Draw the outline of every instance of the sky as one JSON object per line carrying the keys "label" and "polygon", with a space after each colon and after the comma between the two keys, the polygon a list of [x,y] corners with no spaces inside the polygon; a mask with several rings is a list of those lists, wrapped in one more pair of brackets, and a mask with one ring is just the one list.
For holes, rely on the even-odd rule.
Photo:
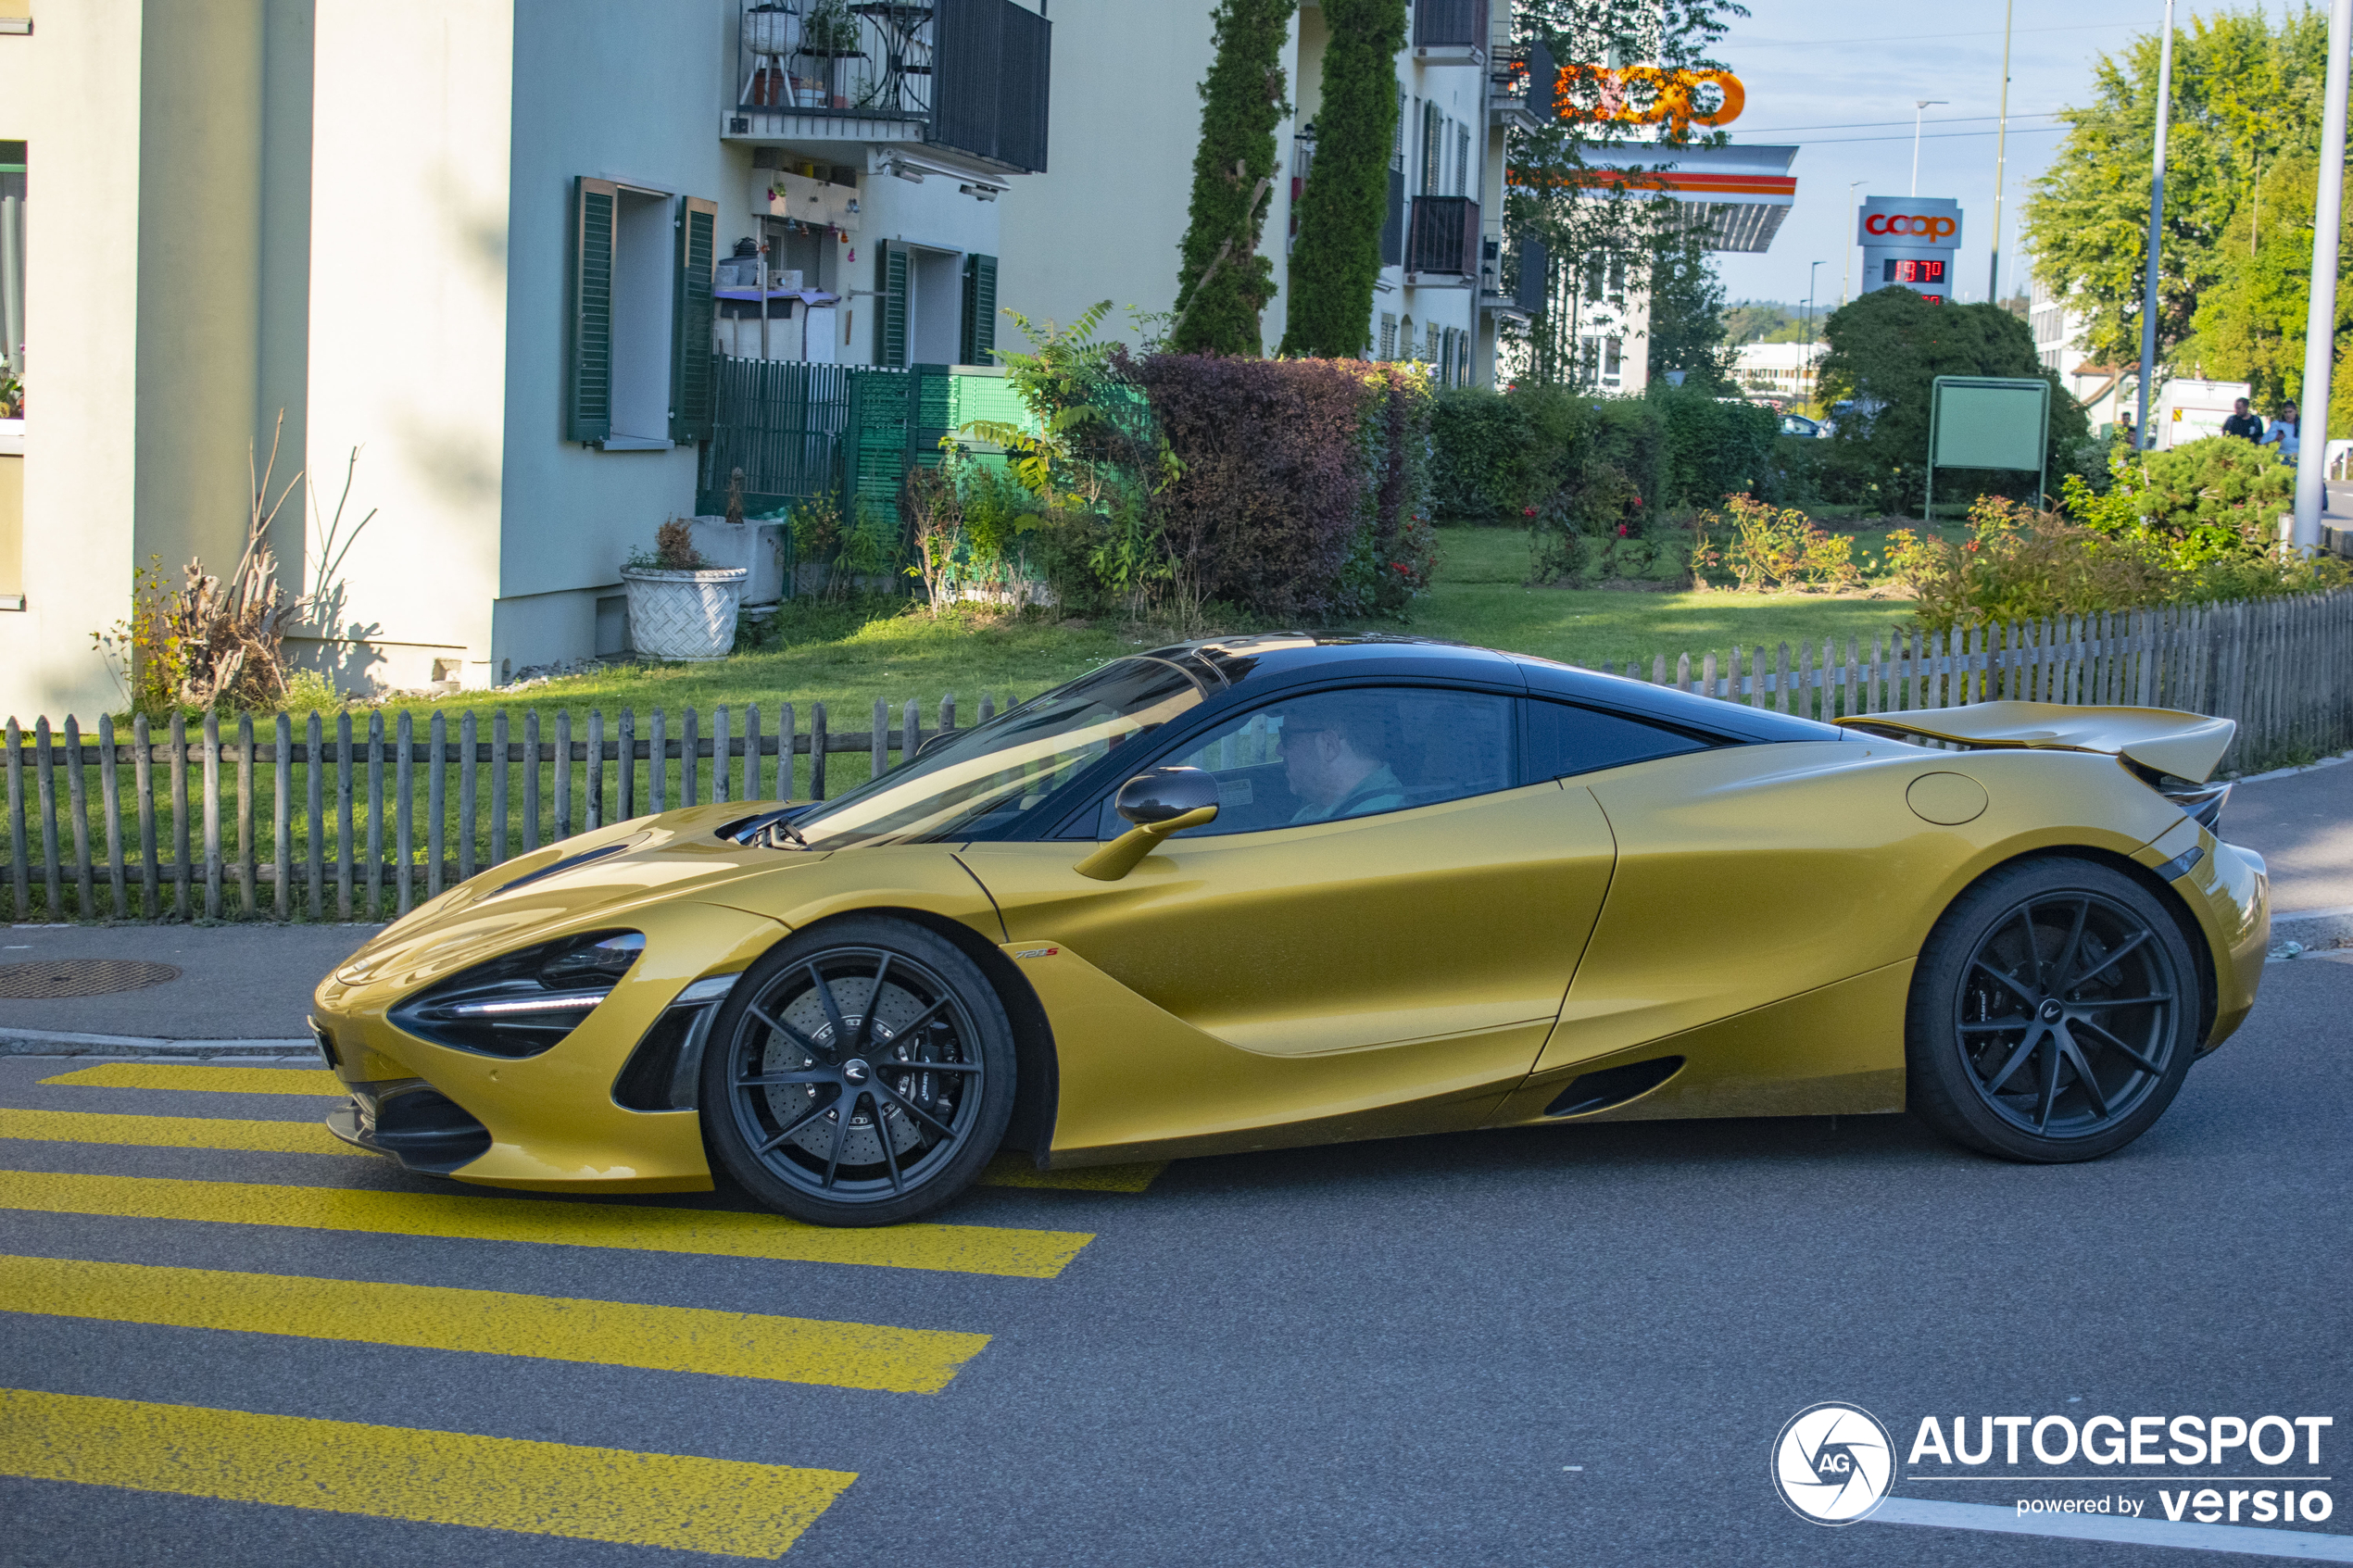
{"label": "sky", "polygon": [[[1718,257],[1729,299],[1805,300],[1810,273],[1819,306],[1836,307],[1845,267],[1848,293],[1858,293],[1851,198],[1911,192],[1915,100],[1946,99],[1921,111],[1918,194],[1958,199],[1964,208],[1956,298],[1984,300],[1994,232],[1996,144],[2005,0],[1953,0],[1936,7],[1852,0],[1746,0],[1754,15],[1737,22],[1713,51],[1745,84],[1746,108],[1728,128],[1736,142],[1798,144],[1796,202],[1767,254]],[[2080,0],[2072,6],[2018,4],[2012,20],[2008,137],[2001,217],[2002,295],[2025,282],[2018,257],[2020,205],[2063,138],[2053,111],[2091,102],[2095,61],[2162,25],[2164,0]],[[2257,8],[2177,2],[2177,26],[2186,29],[2192,15]],[[2260,6],[2280,16],[2280,0]]]}

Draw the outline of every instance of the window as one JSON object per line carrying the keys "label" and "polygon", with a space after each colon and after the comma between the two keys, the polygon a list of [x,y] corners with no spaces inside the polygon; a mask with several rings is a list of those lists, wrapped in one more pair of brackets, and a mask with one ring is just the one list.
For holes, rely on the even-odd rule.
{"label": "window", "polygon": [[1603,360],[1603,374],[1607,377],[1618,377],[1621,373],[1623,340],[1617,336],[1610,336],[1604,339]]}
{"label": "window", "polygon": [[997,257],[974,253],[964,257],[963,271],[963,328],[959,363],[986,366],[994,362],[994,335],[997,318]]}
{"label": "window", "polygon": [[[1228,723],[1177,756],[1164,757],[1157,765],[1197,767],[1213,773],[1220,786],[1218,819],[1180,836],[1225,835],[1382,814],[1504,790],[1513,786],[1513,698],[1487,693],[1398,686],[1325,692],[1277,701]],[[1114,836],[1126,827],[1107,803],[1099,835]]]}
{"label": "window", "polygon": [[1383,312],[1380,319],[1378,358],[1383,361],[1394,360],[1396,357],[1398,330],[1398,318],[1394,313]]}
{"label": "window", "polygon": [[1422,106],[1420,193],[1432,195],[1440,194],[1444,162],[1444,136],[1445,118],[1435,103],[1426,103]]}
{"label": "window", "polygon": [[1527,738],[1529,756],[1529,778],[1536,779],[1567,776],[1705,748],[1707,744],[1681,733],[1617,714],[1546,699],[1530,699]]}
{"label": "window", "polygon": [[1439,362],[1441,347],[1441,329],[1436,322],[1427,323],[1423,359],[1433,364]]}
{"label": "window", "polygon": [[1466,127],[1458,125],[1456,129],[1456,153],[1453,175],[1453,194],[1466,195],[1471,193],[1469,168],[1471,142],[1470,131]]}
{"label": "window", "polygon": [[1398,346],[1398,358],[1410,361],[1417,358],[1415,325],[1408,315],[1400,320],[1400,341]]}
{"label": "window", "polygon": [[707,437],[712,415],[711,358],[716,204],[701,198],[673,197],[582,176],[573,185],[568,289],[570,314],[565,385],[565,438],[611,449],[658,449]]}

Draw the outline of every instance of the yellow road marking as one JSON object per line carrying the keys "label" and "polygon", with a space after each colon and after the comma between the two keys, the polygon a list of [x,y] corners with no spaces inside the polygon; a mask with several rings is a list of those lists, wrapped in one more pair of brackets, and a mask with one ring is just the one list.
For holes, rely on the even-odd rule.
{"label": "yellow road marking", "polygon": [[102,1113],[0,1109],[0,1138],[125,1146],[321,1154],[373,1159],[379,1157],[337,1139],[321,1123],[166,1117]]}
{"label": "yellow road marking", "polygon": [[19,1256],[0,1256],[0,1311],[564,1361],[904,1393],[937,1393],[989,1341],[985,1335],[454,1288]]}
{"label": "yellow road marking", "polygon": [[1030,1155],[1010,1151],[997,1156],[980,1179],[984,1185],[1012,1187],[1140,1194],[1166,1169],[1166,1162],[1109,1165],[1045,1172],[1038,1171]]}
{"label": "yellow road marking", "polygon": [[503,1241],[930,1270],[1033,1278],[1055,1277],[1093,1237],[1090,1233],[921,1223],[858,1229],[827,1228],[772,1214],[565,1201],[428,1195],[226,1182],[0,1171],[0,1208],[123,1217],[261,1224],[432,1237]]}
{"label": "yellow road marking", "polygon": [[0,1474],[346,1513],[755,1558],[778,1557],[858,1476],[849,1473],[121,1399],[0,1389]]}
{"label": "yellow road marking", "polygon": [[349,1093],[333,1073],[320,1069],[245,1068],[192,1064],[113,1062],[88,1067],[41,1080],[42,1085],[252,1094],[272,1094],[342,1098]]}
{"label": "yellow road marking", "polygon": [[[301,1124],[255,1121],[208,1121],[74,1112],[0,1110],[0,1137],[110,1144],[274,1152],[363,1154],[318,1127],[303,1133]],[[44,1085],[219,1092],[339,1096],[346,1091],[333,1073],[319,1070],[216,1068],[181,1064],[111,1063],[42,1080]],[[1027,1155],[1008,1152],[995,1159],[978,1180],[984,1185],[1111,1193],[1142,1193],[1165,1168],[1166,1162],[1103,1166],[1040,1173]],[[182,1127],[198,1129],[187,1134],[170,1130]]]}

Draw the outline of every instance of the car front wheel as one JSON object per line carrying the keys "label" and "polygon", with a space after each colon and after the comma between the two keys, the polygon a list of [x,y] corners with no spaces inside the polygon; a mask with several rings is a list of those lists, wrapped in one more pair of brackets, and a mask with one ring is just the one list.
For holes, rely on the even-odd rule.
{"label": "car front wheel", "polygon": [[2179,925],[2152,892],[2116,869],[2083,859],[2051,858],[2004,867],[1957,898],[1931,934],[1915,975],[1906,1018],[1909,1107],[1952,1139],[1984,1152],[2024,1161],[2057,1162],[2101,1158],[2131,1142],[2155,1123],[2179,1090],[2196,1053],[2202,1011],[2199,972]]}
{"label": "car front wheel", "polygon": [[1015,1047],[1005,1011],[976,963],[944,938],[918,925],[888,919],[855,919],[825,924],[786,939],[747,972],[716,1021],[703,1064],[701,1104],[707,1138],[724,1168],[762,1203],[805,1221],[840,1226],[875,1225],[911,1220],[969,1187],[991,1157],[1008,1124],[1015,1086]]}

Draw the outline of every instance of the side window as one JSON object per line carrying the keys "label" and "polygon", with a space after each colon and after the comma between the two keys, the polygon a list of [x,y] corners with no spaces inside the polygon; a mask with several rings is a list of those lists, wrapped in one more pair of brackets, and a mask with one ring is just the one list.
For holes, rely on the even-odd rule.
{"label": "side window", "polygon": [[1708,744],[1680,732],[1619,715],[1546,699],[1530,698],[1528,741],[1530,779],[1560,777],[1702,749]]}
{"label": "side window", "polygon": [[[1489,694],[1436,688],[1365,687],[1279,700],[1234,719],[1183,755],[1163,758],[1160,764],[1201,767],[1217,778],[1221,797],[1219,819],[1183,836],[1224,835],[1397,811],[1513,787],[1515,776],[1512,737],[1513,698]],[[1098,832],[1112,837],[1126,827],[1107,806]]]}

